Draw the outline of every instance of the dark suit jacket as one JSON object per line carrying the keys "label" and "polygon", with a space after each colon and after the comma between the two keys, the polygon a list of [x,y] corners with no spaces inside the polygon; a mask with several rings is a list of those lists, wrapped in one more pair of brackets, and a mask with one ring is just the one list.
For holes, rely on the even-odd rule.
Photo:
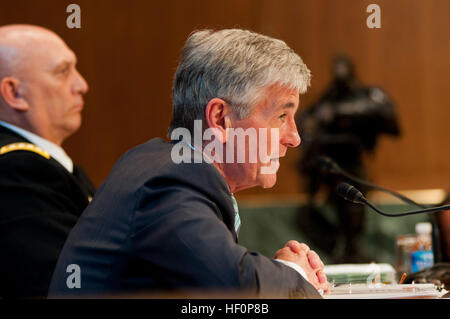
{"label": "dark suit jacket", "polygon": [[[171,158],[172,145],[160,139],[154,139],[129,151],[115,165],[107,179],[102,185],[70,234],[58,261],[49,291],[50,298],[72,295],[107,295],[150,292],[171,290],[188,292],[197,289],[203,292],[209,289],[224,291],[238,290],[269,296],[296,297],[320,297],[316,290],[293,269],[238,245],[234,227],[234,211],[230,193],[227,184],[216,168],[209,164],[174,164]],[[72,264],[79,265],[81,272],[81,288],[69,288],[66,281],[72,274],[67,272],[67,267]]]}
{"label": "dark suit jacket", "polygon": [[[60,251],[69,232],[88,203],[88,196],[93,194],[94,188],[87,177],[78,175],[80,169],[76,167],[72,175],[53,158],[47,159],[38,154],[28,151],[13,151],[0,156],[0,298],[46,297],[51,277]],[[19,135],[0,125],[0,147],[13,143],[22,142],[30,142]]]}

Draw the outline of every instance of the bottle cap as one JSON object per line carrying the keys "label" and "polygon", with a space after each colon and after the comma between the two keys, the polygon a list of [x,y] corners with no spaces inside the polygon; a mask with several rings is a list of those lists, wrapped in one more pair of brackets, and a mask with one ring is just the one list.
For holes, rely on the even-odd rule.
{"label": "bottle cap", "polygon": [[428,222],[424,222],[422,223],[418,223],[415,225],[415,229],[417,234],[421,234],[425,235],[427,234],[431,234],[432,230],[432,224]]}

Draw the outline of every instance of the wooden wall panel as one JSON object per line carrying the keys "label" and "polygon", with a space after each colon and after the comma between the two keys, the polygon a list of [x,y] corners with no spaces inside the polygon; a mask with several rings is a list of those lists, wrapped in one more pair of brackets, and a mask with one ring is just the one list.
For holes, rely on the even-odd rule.
{"label": "wooden wall panel", "polygon": [[[240,27],[249,29],[282,39],[298,52],[313,72],[312,86],[307,94],[301,97],[301,108],[310,105],[320,94],[330,80],[330,62],[335,53],[346,53],[354,59],[360,80],[367,85],[379,85],[389,93],[396,103],[403,137],[396,139],[382,138],[376,153],[366,158],[370,174],[375,182],[397,189],[414,189],[426,187],[442,187],[450,189],[450,150],[449,146],[450,128],[448,121],[450,117],[450,43],[448,39],[450,2],[446,0],[398,0],[394,1],[380,0],[303,0],[279,1],[269,0],[195,1],[80,0],[74,1],[46,0],[17,0],[13,2],[1,1],[0,24],[29,23],[45,26],[59,33],[78,55],[80,71],[89,82],[90,90],[87,95],[82,128],[65,143],[65,147],[76,162],[82,164],[98,186],[104,180],[115,162],[126,150],[155,136],[165,136],[171,113],[171,82],[181,48],[187,36],[195,29]],[[277,186],[271,190],[251,189],[241,194],[286,194],[298,192],[303,188],[295,170],[296,162],[301,153],[301,147],[290,151],[282,163]],[[72,31],[65,26],[67,5],[75,2],[82,8],[82,29]],[[368,29],[365,24],[367,16],[366,8],[369,3],[378,3],[381,7],[382,29]]]}

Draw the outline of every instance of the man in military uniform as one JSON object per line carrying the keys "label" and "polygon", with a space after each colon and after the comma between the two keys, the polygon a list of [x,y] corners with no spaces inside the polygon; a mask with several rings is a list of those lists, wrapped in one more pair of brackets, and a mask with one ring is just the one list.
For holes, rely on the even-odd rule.
{"label": "man in military uniform", "polygon": [[61,147],[62,142],[81,126],[81,112],[83,108],[83,95],[88,91],[88,85],[76,68],[76,56],[67,46],[61,38],[51,31],[37,26],[21,25],[0,26],[0,261],[0,298],[45,297],[58,256],[69,232],[88,203],[95,190],[92,184],[81,168],[74,165],[70,158]]}

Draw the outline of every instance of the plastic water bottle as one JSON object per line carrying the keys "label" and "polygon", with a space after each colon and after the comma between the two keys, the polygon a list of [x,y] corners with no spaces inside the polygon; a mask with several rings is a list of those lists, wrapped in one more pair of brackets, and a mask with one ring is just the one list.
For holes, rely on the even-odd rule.
{"label": "plastic water bottle", "polygon": [[417,236],[417,241],[414,250],[411,255],[411,268],[412,272],[417,272],[433,266],[433,261],[432,238],[432,227],[431,223],[417,223],[415,227]]}

